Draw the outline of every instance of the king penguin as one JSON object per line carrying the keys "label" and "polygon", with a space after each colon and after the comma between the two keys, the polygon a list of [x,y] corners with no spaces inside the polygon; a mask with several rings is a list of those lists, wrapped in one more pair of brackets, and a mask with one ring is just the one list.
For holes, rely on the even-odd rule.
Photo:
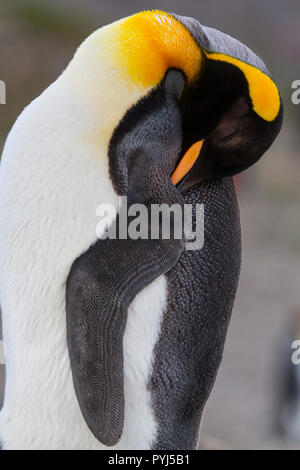
{"label": "king penguin", "polygon": [[[271,145],[281,127],[283,112],[278,88],[263,62],[240,42],[193,19],[159,11],[145,11],[98,29],[84,41],[62,75],[23,111],[12,128],[4,147],[0,171],[0,295],[6,356],[6,380],[4,405],[0,415],[0,439],[3,449],[196,449],[202,414],[219,367],[239,276],[241,250],[239,212],[232,177],[256,162]],[[183,239],[100,239],[96,236],[97,208],[104,203],[114,207],[118,218],[120,196],[126,196],[129,204],[205,205],[204,246],[197,250],[186,250]],[[110,224],[117,223],[112,215]]]}

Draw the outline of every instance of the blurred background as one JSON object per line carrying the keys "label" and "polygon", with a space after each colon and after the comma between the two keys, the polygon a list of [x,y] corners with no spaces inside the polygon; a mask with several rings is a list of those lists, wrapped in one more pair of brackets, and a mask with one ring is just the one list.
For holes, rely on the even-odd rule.
{"label": "blurred background", "polygon": [[[300,339],[300,219],[299,215],[300,189],[300,107],[291,103],[292,82],[300,79],[300,0],[187,0],[183,1],[119,0],[0,0],[0,79],[7,83],[6,105],[0,105],[0,154],[7,134],[21,110],[59,75],[70,60],[77,47],[89,33],[101,26],[140,10],[156,8],[196,18],[203,24],[214,27],[241,40],[263,58],[279,86],[285,106],[285,121],[283,131],[267,155],[252,169],[244,173],[237,181],[240,202],[243,237],[243,262],[238,294],[234,309],[223,362],[203,420],[200,449],[300,449],[300,418],[298,425],[297,418],[300,407],[300,367],[291,364],[291,344],[294,339]],[[3,395],[4,366],[0,366],[0,407]]]}

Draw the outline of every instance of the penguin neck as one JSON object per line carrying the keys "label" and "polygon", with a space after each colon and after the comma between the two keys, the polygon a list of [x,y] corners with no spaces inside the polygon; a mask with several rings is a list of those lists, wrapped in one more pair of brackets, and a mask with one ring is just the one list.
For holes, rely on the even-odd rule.
{"label": "penguin neck", "polygon": [[107,57],[107,53],[104,47],[100,48],[96,54],[94,50],[99,41],[92,40],[94,35],[97,37],[98,31],[84,43],[80,47],[64,72],[59,79],[60,85],[72,106],[75,106],[88,116],[89,120],[93,119],[93,124],[89,126],[89,133],[93,132],[95,137],[99,142],[108,144],[117,126],[128,110],[132,107],[151,91],[152,87],[141,87],[128,78],[123,69],[119,66],[115,66]]}

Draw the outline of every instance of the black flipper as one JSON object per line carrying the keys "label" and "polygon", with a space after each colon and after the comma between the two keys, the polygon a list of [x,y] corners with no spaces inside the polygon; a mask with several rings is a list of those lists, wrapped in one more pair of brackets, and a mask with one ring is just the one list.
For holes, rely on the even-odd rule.
{"label": "black flipper", "polygon": [[[124,240],[114,239],[99,240],[91,248],[74,262],[68,278],[66,292],[67,338],[73,379],[76,393],[82,413],[91,431],[106,446],[116,445],[122,435],[124,415],[123,338],[126,324],[128,307],[138,292],[177,263],[183,248],[183,240],[159,240],[143,239],[133,240],[129,239]],[[166,77],[161,87],[128,114],[113,138],[110,150],[110,160],[114,166],[112,173],[116,189],[120,194],[128,194],[128,205],[139,202],[146,205],[166,203],[170,205],[177,203],[183,205],[183,197],[171,182],[170,175],[178,158],[181,147],[181,122],[175,94],[183,87],[182,73],[174,71]]]}
{"label": "black flipper", "polygon": [[73,264],[67,283],[67,326],[69,351],[75,389],[82,413],[93,434],[105,445],[111,446],[117,443],[122,434],[124,419],[123,339],[127,318],[128,307],[138,292],[163,273],[167,272],[178,260],[182,249],[180,241],[170,240],[100,240]]}

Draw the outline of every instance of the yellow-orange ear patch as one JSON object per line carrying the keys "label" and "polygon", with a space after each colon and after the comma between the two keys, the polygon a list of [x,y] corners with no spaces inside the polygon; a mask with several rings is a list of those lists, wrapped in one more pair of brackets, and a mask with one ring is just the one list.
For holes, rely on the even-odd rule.
{"label": "yellow-orange ear patch", "polygon": [[239,60],[224,54],[216,53],[205,53],[205,54],[209,60],[215,60],[230,63],[239,68],[243,73],[248,83],[250,97],[252,101],[254,111],[263,119],[270,122],[276,118],[280,109],[280,98],[278,90],[272,79],[257,68]]}
{"label": "yellow-orange ear patch", "polygon": [[164,12],[156,10],[138,13],[119,22],[116,37],[119,45],[117,54],[119,63],[124,64],[124,70],[127,70],[131,78],[135,83],[147,88],[147,87],[156,86],[163,78],[168,68],[177,68],[183,71],[187,77],[188,81],[192,81],[197,75],[201,67],[202,59],[202,52],[193,37],[183,25],[176,19],[172,16]]}
{"label": "yellow-orange ear patch", "polygon": [[168,69],[173,68],[181,70],[185,75],[189,84],[196,80],[201,70],[204,60],[228,62],[241,70],[247,81],[254,111],[263,119],[270,122],[275,120],[280,110],[281,103],[278,90],[273,80],[259,69],[240,60],[225,54],[205,51],[197,42],[185,26],[173,16],[160,10],[141,12],[102,28],[95,33],[81,46],[80,50],[88,50],[87,56],[95,54],[95,50],[102,48],[99,61],[104,76],[116,76],[116,93],[133,94],[135,100],[141,91],[144,95],[150,89],[156,87],[162,80]]}

